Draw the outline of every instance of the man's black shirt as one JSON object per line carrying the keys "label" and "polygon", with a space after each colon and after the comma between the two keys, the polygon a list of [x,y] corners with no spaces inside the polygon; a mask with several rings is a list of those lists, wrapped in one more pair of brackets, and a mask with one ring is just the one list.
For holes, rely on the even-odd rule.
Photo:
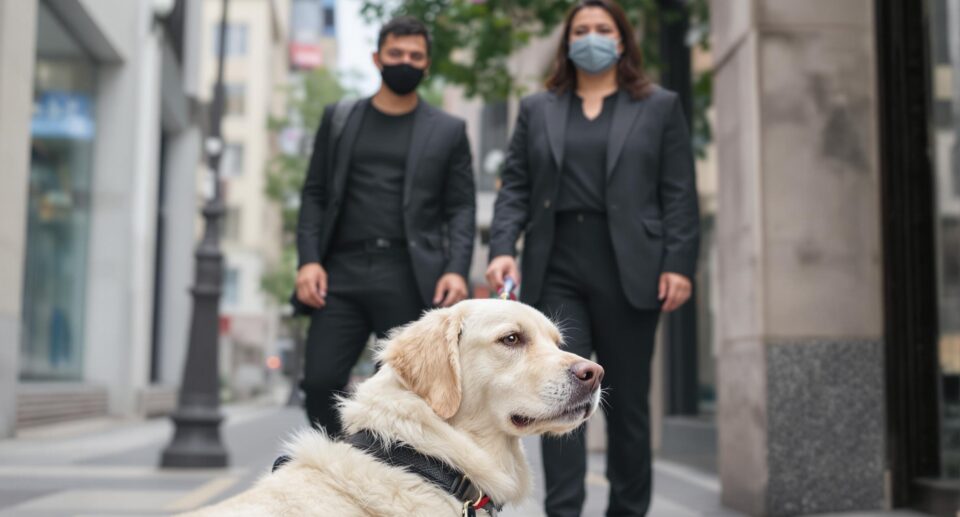
{"label": "man's black shirt", "polygon": [[405,236],[402,213],[402,202],[406,162],[409,150],[414,118],[414,112],[397,116],[385,114],[375,108],[371,103],[364,116],[351,154],[343,207],[338,224],[333,251],[338,244],[381,238],[402,240]]}

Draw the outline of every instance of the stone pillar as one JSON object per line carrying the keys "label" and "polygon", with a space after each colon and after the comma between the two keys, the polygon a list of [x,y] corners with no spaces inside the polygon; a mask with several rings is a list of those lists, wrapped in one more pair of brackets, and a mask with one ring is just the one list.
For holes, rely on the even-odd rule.
{"label": "stone pillar", "polygon": [[712,14],[719,197],[718,202],[718,391],[719,461],[723,504],[753,515],[788,515],[882,508],[885,504],[881,255],[875,64],[872,3],[868,0],[712,0]]}
{"label": "stone pillar", "polygon": [[37,15],[37,0],[0,0],[0,161],[3,165],[3,172],[0,176],[0,274],[0,374],[0,438],[13,436],[16,420],[16,389],[19,373],[20,327],[22,298],[23,264],[26,244],[27,208],[27,192],[30,169],[30,136]]}
{"label": "stone pillar", "polygon": [[82,9],[93,22],[89,37],[103,40],[116,54],[98,65],[96,120],[97,134],[94,149],[86,305],[84,381],[109,389],[109,412],[114,415],[137,415],[139,408],[138,394],[149,384],[153,285],[160,133],[160,43],[149,2],[121,0],[83,0]]}

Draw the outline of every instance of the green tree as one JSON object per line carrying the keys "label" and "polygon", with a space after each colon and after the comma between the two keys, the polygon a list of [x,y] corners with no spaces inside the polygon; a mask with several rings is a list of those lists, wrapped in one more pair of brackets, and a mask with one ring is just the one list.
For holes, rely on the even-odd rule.
{"label": "green tree", "polygon": [[[397,15],[410,15],[423,21],[432,33],[434,45],[430,80],[439,80],[464,87],[467,96],[481,98],[486,101],[502,100],[514,95],[523,94],[507,66],[511,55],[528,44],[532,39],[549,35],[562,21],[571,4],[570,0],[399,0],[364,0],[362,11],[369,21],[380,22]],[[658,0],[620,0],[634,26],[639,29],[641,45],[648,72],[656,76],[661,66],[658,37],[661,12]],[[695,148],[699,154],[710,140],[710,128],[705,114],[711,103],[710,74],[706,73],[694,78],[694,100],[693,127]],[[690,0],[687,5],[691,15],[690,45],[705,48],[707,44],[708,10],[707,0]]]}

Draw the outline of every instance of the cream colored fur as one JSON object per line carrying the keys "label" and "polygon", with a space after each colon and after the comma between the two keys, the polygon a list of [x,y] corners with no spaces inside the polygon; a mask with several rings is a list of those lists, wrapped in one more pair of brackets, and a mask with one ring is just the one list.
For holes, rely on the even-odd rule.
{"label": "cream colored fur", "polygon": [[[341,417],[347,433],[370,429],[387,442],[401,441],[426,454],[443,460],[464,472],[495,501],[502,504],[518,503],[529,494],[531,479],[519,437],[529,434],[564,433],[576,428],[596,410],[600,393],[578,393],[569,366],[584,359],[559,349],[561,337],[555,325],[533,308],[514,302],[494,300],[469,300],[449,308],[429,311],[419,321],[392,331],[379,354],[384,366],[349,398],[341,401]],[[259,480],[253,488],[227,501],[191,514],[195,516],[224,516],[315,515],[340,517],[361,516],[460,516],[461,503],[419,476],[387,465],[349,445],[332,441],[318,431],[299,431],[287,449],[291,462]],[[586,404],[590,407],[561,417],[561,411]],[[513,420],[515,414],[532,419],[522,425]],[[503,338],[512,334],[522,337],[521,343]]]}

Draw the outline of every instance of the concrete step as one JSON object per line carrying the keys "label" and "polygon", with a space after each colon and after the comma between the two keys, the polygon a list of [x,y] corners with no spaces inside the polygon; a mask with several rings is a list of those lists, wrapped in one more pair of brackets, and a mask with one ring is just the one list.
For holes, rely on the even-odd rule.
{"label": "concrete step", "polygon": [[78,419],[99,417],[108,415],[108,394],[106,388],[84,384],[62,383],[38,383],[36,384],[22,384],[18,387],[17,400],[17,428],[26,428]]}

